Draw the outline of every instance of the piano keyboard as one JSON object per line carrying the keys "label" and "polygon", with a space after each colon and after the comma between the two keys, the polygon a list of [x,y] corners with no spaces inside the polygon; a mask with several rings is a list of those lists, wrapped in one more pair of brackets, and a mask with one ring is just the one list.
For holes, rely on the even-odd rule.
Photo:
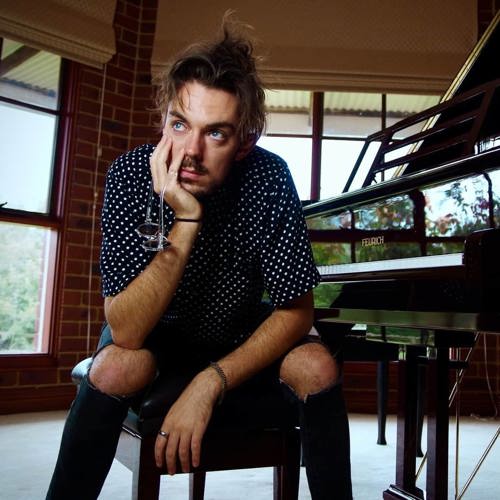
{"label": "piano keyboard", "polygon": [[463,265],[463,253],[454,253],[456,254],[435,255],[410,258],[392,259],[381,261],[376,261],[357,263],[316,266],[324,281],[330,278],[337,280],[344,279],[348,275],[355,275],[362,274],[365,278],[370,276],[375,277],[381,277],[385,274],[405,272],[411,273],[412,272],[434,271],[438,268],[441,272],[443,268],[457,268]]}

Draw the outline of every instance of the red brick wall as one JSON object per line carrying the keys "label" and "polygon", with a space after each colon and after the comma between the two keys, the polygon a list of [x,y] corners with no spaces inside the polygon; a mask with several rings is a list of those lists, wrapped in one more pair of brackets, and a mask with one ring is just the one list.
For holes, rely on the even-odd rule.
{"label": "red brick wall", "polygon": [[[471,353],[465,347],[461,350],[460,359],[464,360],[470,354],[467,368],[464,373],[461,385],[460,398],[460,414],[465,415],[475,414],[484,417],[494,416],[495,408],[500,406],[500,335],[481,335]],[[344,384],[348,408],[350,412],[371,413],[377,413],[377,394],[375,390],[377,378],[377,367],[375,362],[346,362]],[[391,362],[389,372],[388,413],[397,413],[398,384],[396,363]],[[455,383],[456,371],[451,369],[449,380],[451,390]],[[455,412],[455,405],[451,405],[451,411]]]}
{"label": "red brick wall", "polygon": [[[79,94],[75,124],[74,153],[71,159],[72,167],[69,197],[64,266],[64,290],[61,303],[59,343],[59,378],[61,383],[69,383],[69,373],[74,362],[87,356],[87,333],[90,323],[90,352],[95,348],[103,318],[102,301],[98,268],[98,258],[100,242],[99,217],[102,205],[105,174],[109,165],[116,157],[134,146],[153,140],[156,134],[151,122],[151,114],[145,114],[146,109],[151,106],[150,64],[156,17],[156,0],[145,0],[133,2],[120,0],[117,4],[114,24],[115,28],[117,52],[104,71],[80,66]],[[94,182],[96,187],[96,224],[93,239],[91,233],[93,214]],[[99,142],[99,117],[103,82],[104,84],[103,115]],[[89,256],[93,254],[91,293],[88,292]]]}
{"label": "red brick wall", "polygon": [[[77,74],[77,85],[72,89],[73,123],[67,158],[69,168],[59,271],[54,322],[55,357],[50,360],[35,358],[14,361],[2,360],[0,367],[0,413],[68,408],[75,393],[70,380],[70,372],[75,363],[88,355],[87,330],[90,324],[90,352],[95,347],[103,317],[102,302],[98,272],[98,254],[100,242],[99,221],[95,227],[95,234],[92,239],[94,182],[97,186],[95,211],[98,221],[102,204],[105,173],[111,161],[125,151],[139,144],[157,140],[152,115],[146,110],[151,107],[150,62],[155,26],[157,0],[118,0],[115,21],[117,52],[106,68],[102,129],[100,139],[102,153],[97,162],[99,138],[99,118],[104,71],[76,64],[71,64],[71,70]],[[484,352],[480,345],[473,356],[471,365],[464,380],[463,413],[491,414],[492,410],[485,375],[488,366],[491,384],[498,403],[500,368],[500,336],[487,338],[488,365],[484,363]],[[346,365],[345,383],[348,406],[351,411],[375,413],[376,409],[376,363],[350,363]],[[479,20],[481,32],[498,8],[498,0],[479,0]],[[393,364],[390,373],[389,411],[395,412],[397,396],[396,370]],[[92,255],[92,280],[89,293],[89,279],[90,255]]]}
{"label": "red brick wall", "polygon": [[[114,24],[117,52],[104,71],[80,66],[79,94],[75,124],[74,153],[71,159],[72,168],[69,198],[66,242],[65,247],[64,290],[61,303],[59,347],[60,373],[60,382],[68,382],[68,373],[75,361],[88,355],[87,347],[88,313],[90,318],[90,351],[95,347],[103,319],[98,262],[100,239],[99,216],[102,206],[105,174],[109,165],[118,155],[142,143],[154,141],[157,134],[152,123],[154,116],[146,111],[152,104],[152,92],[150,70],[150,61],[154,36],[157,0],[126,1],[120,0],[117,4]],[[96,187],[96,223],[93,241],[91,232],[93,215],[94,182]],[[93,254],[91,293],[88,292],[89,254]],[[99,139],[99,117],[104,83],[103,116]]]}

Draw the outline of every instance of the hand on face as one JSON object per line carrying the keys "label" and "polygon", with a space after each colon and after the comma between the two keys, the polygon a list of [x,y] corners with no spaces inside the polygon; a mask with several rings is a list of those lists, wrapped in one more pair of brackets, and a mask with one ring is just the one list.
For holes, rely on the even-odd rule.
{"label": "hand on face", "polygon": [[150,165],[154,189],[156,193],[160,194],[165,187],[165,193],[164,198],[174,211],[177,217],[200,219],[202,215],[202,207],[199,201],[190,193],[183,188],[179,181],[179,172],[185,156],[185,149],[180,149],[177,154],[173,157],[172,144],[172,140],[164,134],[150,158]]}

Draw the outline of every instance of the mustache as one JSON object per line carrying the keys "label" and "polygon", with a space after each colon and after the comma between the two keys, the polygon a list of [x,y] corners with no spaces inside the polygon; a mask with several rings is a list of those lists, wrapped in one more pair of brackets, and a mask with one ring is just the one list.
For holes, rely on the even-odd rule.
{"label": "mustache", "polygon": [[206,173],[207,170],[205,166],[200,162],[194,158],[190,156],[185,156],[181,164],[181,168],[188,168],[193,170],[198,173]]}

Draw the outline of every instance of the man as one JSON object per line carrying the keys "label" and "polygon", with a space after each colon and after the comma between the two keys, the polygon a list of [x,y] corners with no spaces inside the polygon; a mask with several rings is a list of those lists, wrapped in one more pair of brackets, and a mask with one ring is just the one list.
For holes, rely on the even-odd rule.
{"label": "man", "polygon": [[[96,499],[113,460],[121,424],[132,398],[154,380],[157,371],[191,369],[194,377],[165,416],[155,447],[155,461],[174,475],[178,458],[184,472],[199,464],[203,436],[215,406],[227,392],[258,374],[273,373],[297,399],[308,480],[313,499],[351,498],[348,424],[341,391],[338,364],[323,344],[306,340],[313,318],[312,290],[318,281],[299,201],[288,169],[281,158],[255,146],[264,125],[264,93],[256,71],[251,43],[225,24],[221,41],[192,46],[173,63],[159,88],[157,103],[163,119],[162,137],[157,146],[143,145],[117,159],[108,172],[102,224],[103,236],[101,263],[106,322],[89,374],[82,382],[66,423],[58,459],[47,499]],[[143,247],[144,240],[135,230],[144,220],[151,185],[164,196],[169,245],[154,254]],[[264,290],[270,296],[271,308],[261,300]],[[159,215],[157,196],[152,209]]]}

